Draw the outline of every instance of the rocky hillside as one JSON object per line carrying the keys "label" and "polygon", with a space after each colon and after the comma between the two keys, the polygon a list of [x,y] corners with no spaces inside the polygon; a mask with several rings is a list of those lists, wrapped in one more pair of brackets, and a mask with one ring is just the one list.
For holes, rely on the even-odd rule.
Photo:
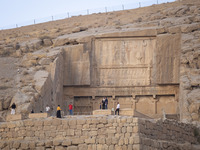
{"label": "rocky hillside", "polygon": [[17,111],[26,113],[31,111],[31,109],[36,107],[36,104],[41,104],[41,108],[38,108],[38,112],[45,104],[43,99],[48,99],[47,102],[51,102],[52,106],[56,106],[55,101],[56,98],[55,89],[48,88],[51,94],[51,96],[46,93],[44,89],[46,83],[51,82],[52,85],[55,81],[54,75],[51,73],[56,71],[54,67],[57,63],[57,59],[62,52],[61,51],[62,47],[84,43],[87,39],[99,34],[120,31],[138,30],[151,28],[155,28],[159,34],[174,33],[181,33],[182,37],[181,50],[180,90],[179,107],[182,121],[199,121],[200,93],[200,9],[200,0],[183,0],[172,3],[168,3],[130,10],[119,11],[117,12],[101,13],[83,16],[72,17],[67,19],[40,24],[22,27],[14,29],[0,31],[0,84],[0,120],[4,120],[7,113],[9,113],[9,107],[12,102],[16,102],[18,106]]}

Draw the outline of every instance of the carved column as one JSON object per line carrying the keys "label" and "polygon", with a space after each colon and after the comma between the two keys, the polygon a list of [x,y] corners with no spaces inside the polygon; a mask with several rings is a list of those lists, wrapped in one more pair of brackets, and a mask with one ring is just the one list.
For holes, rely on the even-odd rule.
{"label": "carved column", "polygon": [[154,104],[154,114],[157,114],[157,105],[158,99],[155,94],[154,96],[153,94],[153,100],[152,101]]}
{"label": "carved column", "polygon": [[132,107],[135,112],[136,110],[136,102],[137,104],[139,100],[137,98],[136,100],[136,95],[132,95],[133,100],[132,103],[133,101]]}
{"label": "carved column", "polygon": [[92,110],[94,110],[95,102],[95,96],[92,96]]}

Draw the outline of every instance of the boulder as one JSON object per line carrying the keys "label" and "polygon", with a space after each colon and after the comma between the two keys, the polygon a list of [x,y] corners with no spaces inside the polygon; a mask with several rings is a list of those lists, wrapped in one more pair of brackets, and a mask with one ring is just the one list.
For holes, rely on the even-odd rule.
{"label": "boulder", "polygon": [[180,33],[181,31],[181,27],[179,26],[172,26],[174,27],[169,27],[168,30],[168,32],[173,34],[176,33]]}
{"label": "boulder", "polygon": [[10,105],[11,101],[11,99],[12,98],[8,97],[4,99],[2,103],[3,105],[3,109],[8,109]]}
{"label": "boulder", "polygon": [[195,89],[193,90],[188,94],[188,98],[187,98],[190,103],[194,103],[198,101],[199,101],[199,97],[200,89]]}
{"label": "boulder", "polygon": [[199,29],[200,28],[200,24],[199,23],[195,23],[193,24],[185,24],[181,26],[181,31],[184,33],[186,33],[194,31]]}
{"label": "boulder", "polygon": [[43,39],[43,45],[46,46],[50,46],[54,43],[50,40],[52,39]]}
{"label": "boulder", "polygon": [[52,62],[50,58],[42,58],[39,62],[40,65],[48,65]]}
{"label": "boulder", "polygon": [[72,29],[72,33],[75,33],[87,30],[89,28],[85,27],[74,27],[76,28]]}

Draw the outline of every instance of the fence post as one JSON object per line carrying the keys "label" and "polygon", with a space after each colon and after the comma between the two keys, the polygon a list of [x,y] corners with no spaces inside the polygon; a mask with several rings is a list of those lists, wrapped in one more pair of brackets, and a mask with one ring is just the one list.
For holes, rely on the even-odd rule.
{"label": "fence post", "polygon": [[52,22],[53,20],[53,15],[52,17]]}
{"label": "fence post", "polygon": [[105,11],[107,14],[107,7],[105,7]]}
{"label": "fence post", "polygon": [[122,5],[122,10],[124,10],[124,5]]}
{"label": "fence post", "polygon": [[89,15],[89,9],[87,9],[87,15]]}
{"label": "fence post", "polygon": [[141,3],[139,1],[139,7],[141,7]]}

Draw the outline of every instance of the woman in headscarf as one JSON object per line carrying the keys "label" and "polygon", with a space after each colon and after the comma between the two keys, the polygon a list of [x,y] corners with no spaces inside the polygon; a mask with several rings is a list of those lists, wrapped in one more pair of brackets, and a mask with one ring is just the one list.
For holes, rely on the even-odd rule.
{"label": "woman in headscarf", "polygon": [[60,105],[58,105],[57,110],[57,118],[61,118],[61,110]]}

